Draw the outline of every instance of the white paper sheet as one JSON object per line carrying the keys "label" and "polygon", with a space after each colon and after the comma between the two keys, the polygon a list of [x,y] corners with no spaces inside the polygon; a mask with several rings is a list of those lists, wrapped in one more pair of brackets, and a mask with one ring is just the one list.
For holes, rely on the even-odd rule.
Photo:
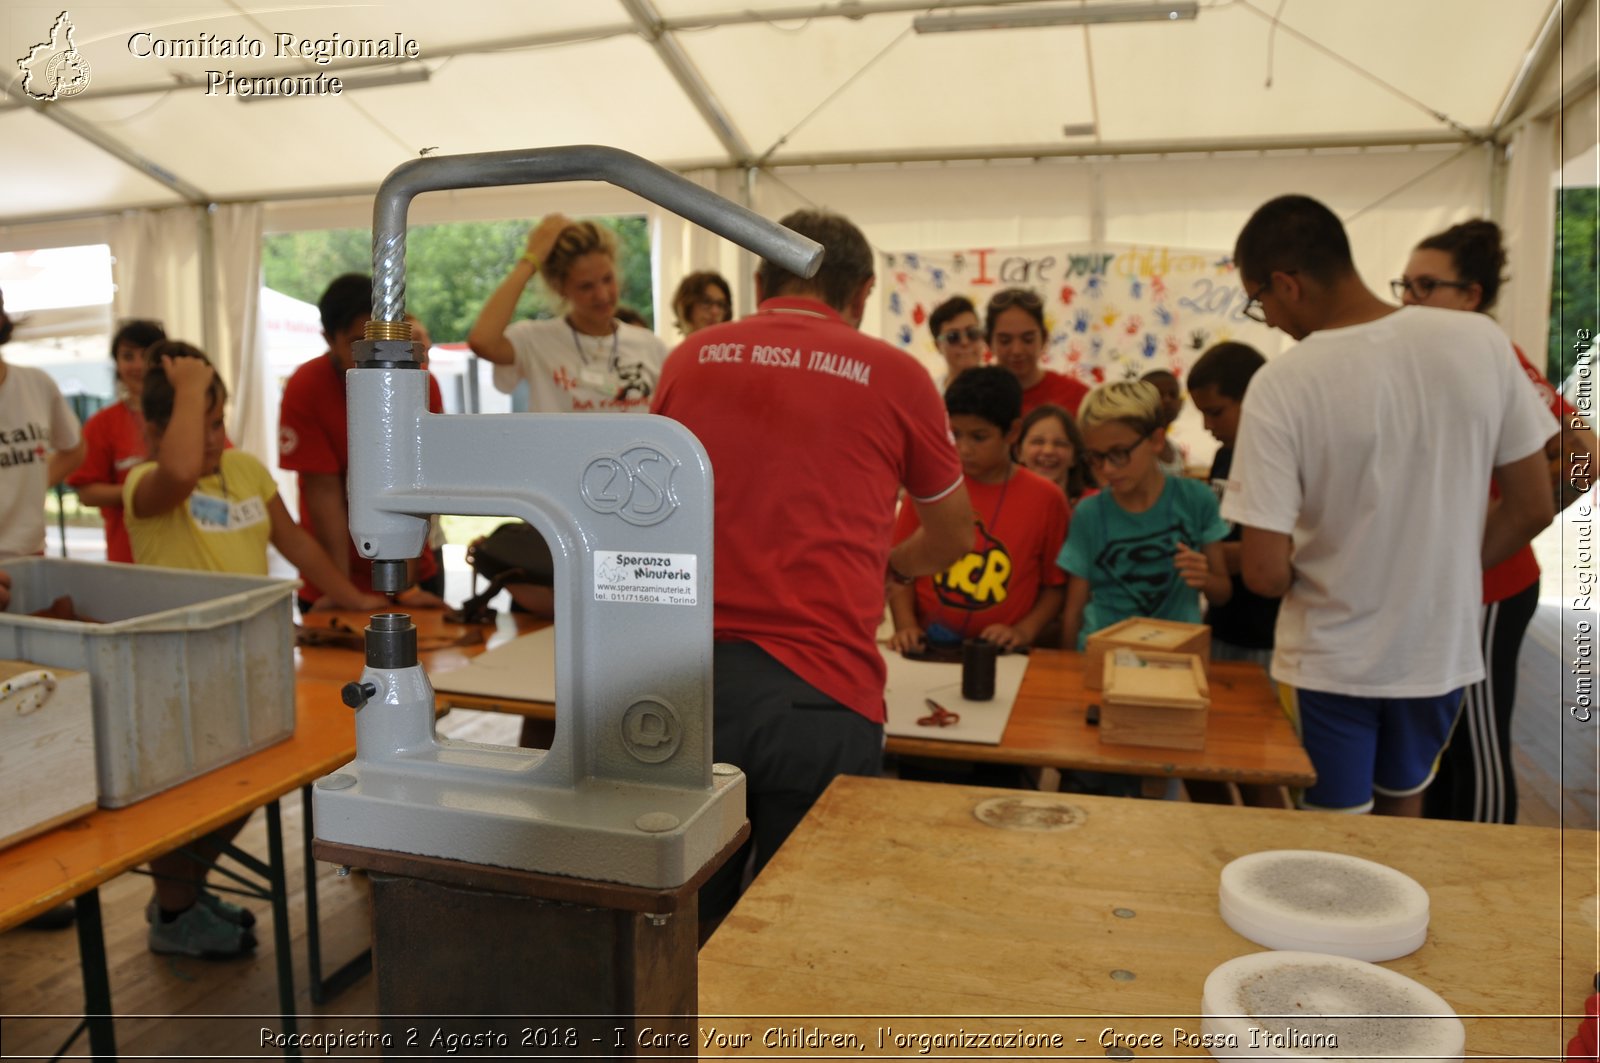
{"label": "white paper sheet", "polygon": [[555,704],[555,664],[554,659],[555,627],[547,627],[521,636],[502,646],[486,651],[464,667],[440,674],[430,674],[429,678],[436,692]]}
{"label": "white paper sheet", "polygon": [[[888,715],[886,730],[890,736],[999,745],[1026,670],[1028,657],[1017,654],[1003,654],[996,661],[995,698],[986,702],[974,702],[961,698],[961,664],[907,660],[898,652],[879,646],[889,670],[885,696]],[[945,727],[919,725],[916,721],[933,713],[925,701],[931,698],[947,710],[960,716],[959,722]]]}

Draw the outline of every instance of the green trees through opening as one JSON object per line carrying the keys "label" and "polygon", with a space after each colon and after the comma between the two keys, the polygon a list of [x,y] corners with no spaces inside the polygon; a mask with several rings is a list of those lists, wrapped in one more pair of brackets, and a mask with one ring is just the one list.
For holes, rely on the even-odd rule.
{"label": "green trees through opening", "polygon": [[[463,342],[482,305],[522,253],[534,220],[456,223],[412,227],[407,234],[406,277],[406,308],[426,325],[435,343]],[[314,305],[330,280],[345,272],[371,273],[371,239],[369,230],[341,229],[274,234],[264,237],[262,256],[264,284],[275,290]],[[651,326],[654,322],[649,238],[646,219],[640,215],[597,219],[617,232],[621,302],[639,312]],[[516,318],[554,316],[556,299],[541,283],[530,285],[518,304]]]}

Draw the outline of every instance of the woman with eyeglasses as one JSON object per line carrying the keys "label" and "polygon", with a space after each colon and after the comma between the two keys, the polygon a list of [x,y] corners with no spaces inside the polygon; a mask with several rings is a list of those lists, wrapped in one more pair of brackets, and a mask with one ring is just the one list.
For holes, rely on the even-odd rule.
{"label": "woman with eyeglasses", "polygon": [[946,364],[947,372],[939,384],[942,391],[964,370],[984,364],[987,352],[984,331],[980,326],[976,310],[972,302],[964,296],[954,296],[937,305],[929,316],[928,323],[938,349]]}
{"label": "woman with eyeglasses", "polygon": [[676,326],[682,335],[686,337],[701,329],[730,320],[732,316],[731,289],[726,279],[714,271],[696,271],[685,276],[678,286],[672,300]]}
{"label": "woman with eyeglasses", "polygon": [[[1539,571],[1531,546],[1484,573],[1481,639],[1485,661],[1485,679],[1466,689],[1461,715],[1423,802],[1427,817],[1482,822],[1515,823],[1517,806],[1511,735],[1520,644],[1539,600]],[[1411,253],[1404,274],[1391,283],[1395,296],[1406,304],[1487,313],[1496,303],[1506,259],[1498,224],[1477,218],[1424,239]],[[1596,442],[1593,431],[1517,348],[1521,367],[1564,427],[1547,445],[1558,508],[1582,495],[1571,483],[1577,470],[1587,487]],[[1491,481],[1491,499],[1498,494]]]}
{"label": "woman with eyeglasses", "polygon": [[1132,617],[1150,617],[1200,624],[1200,592],[1213,604],[1225,604],[1232,596],[1232,582],[1226,568],[1222,544],[1229,531],[1210,486],[1197,480],[1166,476],[1157,461],[1165,438],[1159,392],[1146,381],[1122,381],[1099,386],[1085,398],[1079,418],[1087,462],[1105,488],[1078,505],[1057,564],[1070,575],[1063,620],[1063,647],[1083,650],[1087,634]]}
{"label": "woman with eyeglasses", "polygon": [[1049,332],[1046,325],[1042,301],[1036,293],[1022,288],[1006,288],[991,297],[985,312],[986,340],[997,361],[1016,375],[1024,388],[1023,415],[1048,402],[1061,406],[1076,416],[1080,405],[1089,391],[1088,387],[1073,377],[1044,369],[1040,362],[1048,344]]}

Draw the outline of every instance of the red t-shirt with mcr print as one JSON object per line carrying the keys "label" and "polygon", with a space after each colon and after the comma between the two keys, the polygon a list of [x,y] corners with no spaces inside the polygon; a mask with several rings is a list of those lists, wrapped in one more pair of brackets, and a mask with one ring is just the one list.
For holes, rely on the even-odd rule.
{"label": "red t-shirt with mcr print", "polygon": [[[1067,574],[1055,564],[1069,527],[1069,513],[1063,492],[1048,480],[1018,466],[1005,484],[983,484],[968,478],[966,484],[973,505],[974,539],[972,550],[939,575],[915,580],[917,622],[925,629],[935,623],[962,637],[976,637],[990,624],[1014,625],[1035,606],[1041,588],[1064,586]],[[910,536],[920,524],[914,506],[902,506],[893,536],[896,543]]]}

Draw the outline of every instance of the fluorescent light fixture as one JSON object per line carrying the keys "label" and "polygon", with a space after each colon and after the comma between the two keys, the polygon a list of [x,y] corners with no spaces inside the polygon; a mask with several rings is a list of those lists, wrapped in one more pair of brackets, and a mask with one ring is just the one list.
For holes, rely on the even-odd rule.
{"label": "fluorescent light fixture", "polygon": [[1110,2],[1072,6],[1047,6],[961,13],[920,15],[913,19],[913,27],[916,33],[947,32],[1098,24],[1121,22],[1194,20],[1197,16],[1198,0],[1171,0],[1165,3],[1143,2]]}

